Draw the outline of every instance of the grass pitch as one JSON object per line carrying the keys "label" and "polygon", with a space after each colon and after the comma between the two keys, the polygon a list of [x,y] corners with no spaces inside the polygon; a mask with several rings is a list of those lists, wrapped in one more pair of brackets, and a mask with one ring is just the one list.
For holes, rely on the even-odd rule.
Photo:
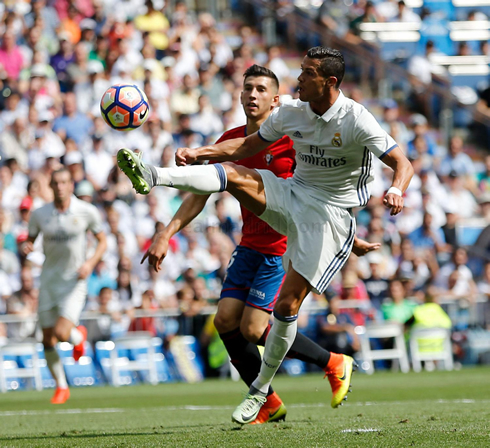
{"label": "grass pitch", "polygon": [[354,374],[353,389],[346,405],[336,410],[330,409],[330,384],[319,374],[296,377],[278,376],[273,385],[288,407],[288,415],[285,423],[239,427],[231,422],[231,413],[242,398],[245,388],[242,384],[229,381],[209,380],[199,384],[168,384],[115,388],[105,387],[72,389],[72,397],[66,405],[53,406],[48,403],[53,391],[33,392],[12,392],[0,395],[0,447],[44,447],[59,446],[82,447],[275,447],[438,447],[490,447],[490,368],[469,368],[455,372],[411,373],[407,374],[384,372],[371,376]]}

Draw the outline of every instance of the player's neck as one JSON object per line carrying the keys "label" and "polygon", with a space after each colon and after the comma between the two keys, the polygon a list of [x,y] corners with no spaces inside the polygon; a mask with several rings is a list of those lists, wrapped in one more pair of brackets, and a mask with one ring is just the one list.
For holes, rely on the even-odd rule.
{"label": "player's neck", "polygon": [[253,119],[247,118],[247,122],[246,127],[247,135],[250,135],[256,132],[260,129],[261,124],[265,121],[267,117],[263,117],[265,118],[257,119]]}
{"label": "player's neck", "polygon": [[55,198],[54,203],[56,210],[57,210],[61,212],[66,212],[70,206],[71,198],[69,197],[65,199],[56,199]]}
{"label": "player's neck", "polygon": [[321,116],[326,113],[329,108],[335,103],[338,98],[340,94],[340,90],[331,89],[327,94],[320,97],[318,101],[310,101],[309,103],[312,110],[314,112],[318,115]]}

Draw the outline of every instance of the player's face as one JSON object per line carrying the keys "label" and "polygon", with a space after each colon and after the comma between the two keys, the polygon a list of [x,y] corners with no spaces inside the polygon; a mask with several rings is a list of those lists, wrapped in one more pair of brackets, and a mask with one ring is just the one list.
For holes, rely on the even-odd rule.
{"label": "player's face", "polygon": [[278,93],[275,84],[271,78],[263,76],[250,76],[244,79],[243,91],[241,93],[241,102],[247,118],[255,119],[266,118],[272,109],[278,105],[279,99]]}
{"label": "player's face", "polygon": [[69,173],[64,171],[54,174],[50,185],[52,189],[54,194],[55,200],[60,201],[64,200],[68,198],[72,195],[74,190],[74,186],[73,182]]}
{"label": "player's face", "polygon": [[333,77],[327,77],[321,72],[320,67],[321,61],[318,59],[311,59],[305,56],[301,65],[301,72],[298,78],[298,91],[300,100],[306,102],[313,102],[317,101],[324,96],[330,86],[335,85],[337,78]]}

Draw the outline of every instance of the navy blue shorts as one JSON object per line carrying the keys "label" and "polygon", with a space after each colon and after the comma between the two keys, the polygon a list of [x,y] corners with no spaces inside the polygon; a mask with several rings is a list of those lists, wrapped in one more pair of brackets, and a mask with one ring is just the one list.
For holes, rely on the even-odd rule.
{"label": "navy blue shorts", "polygon": [[244,302],[248,306],[264,310],[268,312],[272,312],[286,274],[282,266],[282,257],[273,255],[267,255],[243,246],[237,246],[231,257],[226,276],[221,293],[220,298],[228,297],[235,298]]}

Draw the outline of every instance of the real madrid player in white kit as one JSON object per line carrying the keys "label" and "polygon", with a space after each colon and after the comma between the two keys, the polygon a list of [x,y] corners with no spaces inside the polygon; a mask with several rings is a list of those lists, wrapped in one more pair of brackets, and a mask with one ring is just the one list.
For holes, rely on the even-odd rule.
{"label": "real madrid player in white kit", "polygon": [[[283,258],[287,275],[274,309],[275,321],[266,343],[260,372],[246,397],[233,413],[232,419],[241,424],[250,423],[254,420],[264,402],[269,385],[296,336],[298,311],[306,295],[312,290],[322,293],[347,260],[352,248],[356,227],[351,208],[367,205],[370,195],[370,184],[373,179],[372,156],[377,156],[394,170],[392,185],[382,200],[395,216],[403,209],[403,195],[413,175],[413,168],[396,143],[379,125],[371,114],[361,105],[345,97],[339,88],[346,68],[340,51],[324,47],[314,47],[308,51],[302,62],[299,83],[299,99],[283,104],[273,111],[257,133],[247,136],[195,149],[179,148],[176,155],[178,165],[185,166],[200,160],[238,160],[255,154],[285,135],[293,139],[297,166],[293,177],[286,179],[278,178],[267,170],[253,170],[230,163],[172,168],[161,168],[145,165],[135,153],[125,149],[118,151],[118,163],[139,193],[148,193],[153,186],[162,185],[203,194],[226,190],[232,194],[247,208],[279,232],[288,236],[287,250]],[[333,392],[332,407],[339,406],[349,390],[353,361],[349,356],[331,354],[327,373]]]}
{"label": "real madrid player in white kit", "polygon": [[[57,385],[56,390],[51,402],[55,404],[64,403],[69,397],[69,391],[62,363],[56,351],[55,346],[57,341],[68,341],[74,345],[73,357],[77,361],[83,354],[83,346],[86,339],[86,329],[80,325],[77,329],[80,314],[85,304],[87,289],[86,279],[100,260],[106,248],[106,238],[102,230],[101,216],[95,206],[80,200],[73,195],[74,185],[70,172],[63,168],[53,173],[50,185],[54,193],[54,202],[45,205],[33,211],[29,223],[29,236],[22,249],[26,254],[32,251],[34,241],[42,233],[45,259],[42,269],[38,311],[39,322],[43,332],[43,341],[47,363]],[[85,234],[90,230],[99,242],[92,256],[87,260],[86,255],[87,242]]]}

